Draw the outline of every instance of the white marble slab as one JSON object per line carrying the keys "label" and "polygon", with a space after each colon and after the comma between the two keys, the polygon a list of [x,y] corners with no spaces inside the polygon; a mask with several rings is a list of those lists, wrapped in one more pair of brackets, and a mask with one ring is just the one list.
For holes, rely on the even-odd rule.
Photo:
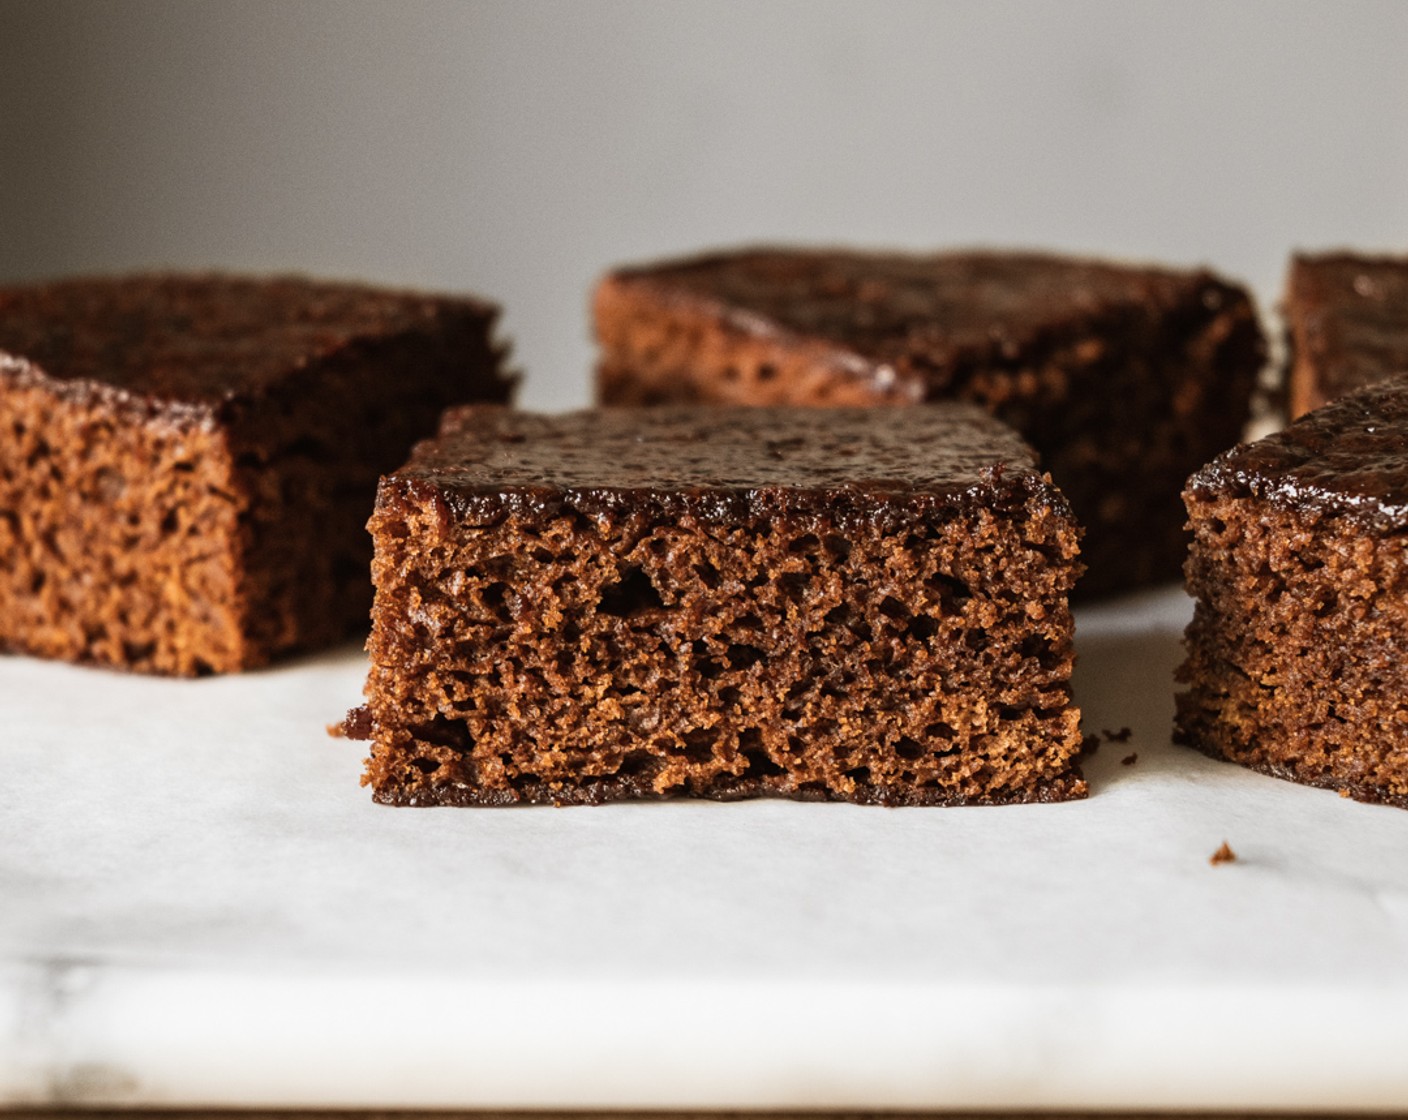
{"label": "white marble slab", "polygon": [[[352,649],[262,673],[190,682],[151,680],[9,657],[0,668],[0,1104],[172,1105],[1403,1109],[1408,1106],[1408,812],[1352,802],[1215,763],[1170,744],[1171,678],[1187,603],[1173,591],[1081,614],[1079,691],[1089,731],[1133,727],[1131,743],[1106,745],[1088,768],[1094,795],[1082,804],[941,810],[889,810],[838,805],[669,803],[555,810],[400,810],[374,806],[358,784],[362,746],[326,737],[323,727],[358,699],[364,660]],[[1214,868],[1207,858],[1226,838],[1240,859]]]}

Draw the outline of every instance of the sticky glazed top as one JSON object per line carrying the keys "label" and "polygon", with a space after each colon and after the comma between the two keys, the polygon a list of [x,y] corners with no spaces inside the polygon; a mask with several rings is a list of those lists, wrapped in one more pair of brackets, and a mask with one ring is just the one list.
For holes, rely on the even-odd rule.
{"label": "sticky glazed top", "polygon": [[1394,532],[1408,528],[1408,375],[1363,389],[1307,414],[1279,432],[1252,443],[1240,445],[1216,459],[1190,478],[1189,491],[1197,497],[1252,496],[1289,508],[1345,516],[1376,532]]}
{"label": "sticky glazed top", "polygon": [[318,281],[296,276],[254,277],[213,274],[154,274],[73,279],[0,290],[0,382],[40,384],[65,397],[97,398],[149,408],[206,414],[232,401],[268,393],[312,365],[406,333],[438,331],[446,316],[469,317],[489,326],[498,309],[477,299],[382,290],[357,284]]}
{"label": "sticky glazed top", "polygon": [[1034,495],[1069,517],[1065,498],[1039,472],[1034,455],[1016,433],[975,406],[949,403],[895,408],[828,409],[720,407],[670,407],[590,410],[560,415],[519,413],[490,406],[468,406],[448,413],[438,438],[420,444],[408,465],[382,482],[383,501],[400,492],[436,493],[457,516],[490,523],[507,513],[553,515],[567,508],[585,513],[642,511],[715,520],[805,512],[889,518],[1025,502]]}
{"label": "sticky glazed top", "polygon": [[1203,270],[1178,270],[1084,259],[1037,252],[983,250],[924,254],[779,247],[753,247],[621,268],[608,275],[601,284],[667,304],[689,307],[747,333],[825,339],[842,354],[865,360],[875,377],[942,386],[957,368],[975,361],[1004,362],[1096,324],[1182,308],[1200,316],[1248,299],[1246,293]]}

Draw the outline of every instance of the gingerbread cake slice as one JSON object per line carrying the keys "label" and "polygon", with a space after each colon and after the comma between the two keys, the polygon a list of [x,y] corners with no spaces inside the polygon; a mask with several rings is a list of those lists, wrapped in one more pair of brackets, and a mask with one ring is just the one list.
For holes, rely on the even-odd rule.
{"label": "gingerbread cake slice", "polygon": [[0,290],[0,649],[156,673],[189,675],[247,669],[286,653],[340,640],[367,623],[371,549],[364,530],[379,474],[395,467],[452,402],[506,399],[510,386],[491,332],[497,310],[480,300],[402,293],[294,278],[257,279],[210,275],[158,275],[77,280]]}
{"label": "gingerbread cake slice", "polygon": [[609,405],[697,401],[745,404],[860,405],[951,399],[973,401],[1016,427],[1036,449],[1086,528],[1084,594],[1103,594],[1177,577],[1186,548],[1179,494],[1189,473],[1242,437],[1265,343],[1247,292],[1206,272],[1128,266],[1032,253],[971,252],[924,255],[758,247],[616,270],[599,284],[594,301],[599,401]]}
{"label": "gingerbread cake slice", "polygon": [[1408,419],[1408,383],[1399,380],[1361,390],[1306,416],[1276,435],[1226,453],[1191,478],[1185,496],[1194,538],[1187,569],[1188,585],[1198,604],[1186,637],[1187,656],[1178,677],[1187,687],[1177,700],[1177,737],[1197,749],[1280,777],[1335,789],[1359,799],[1408,807]]}
{"label": "gingerbread cake slice", "polygon": [[366,778],[379,802],[406,805],[564,804],[681,795],[728,799],[763,795],[903,805],[1052,801],[1080,797],[1078,712],[1071,702],[1072,621],[1066,597],[1078,574],[1078,530],[1065,499],[1046,479],[1017,435],[973,406],[941,405],[904,410],[708,409],[605,410],[546,417],[478,407],[454,412],[407,466],[382,480],[372,521],[376,591],[365,707],[349,715],[348,733],[373,740]]}
{"label": "gingerbread cake slice", "polygon": [[1286,325],[1288,365],[1286,380],[1289,413],[1293,419],[1355,390],[1408,371],[1408,257],[1373,256],[1344,252],[1319,254],[1298,254],[1292,258],[1282,310]]}

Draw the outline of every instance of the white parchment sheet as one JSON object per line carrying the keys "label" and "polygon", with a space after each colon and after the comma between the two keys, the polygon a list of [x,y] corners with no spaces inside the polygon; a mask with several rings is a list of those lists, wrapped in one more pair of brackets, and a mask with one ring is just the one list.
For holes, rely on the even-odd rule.
{"label": "white parchment sheet", "polygon": [[[491,810],[381,808],[358,785],[363,745],[329,738],[323,729],[359,699],[365,660],[355,647],[258,673],[190,682],[136,677],[9,657],[0,670],[0,1103],[453,1106],[1408,1108],[1408,811],[1365,805],[1222,765],[1171,744],[1172,676],[1189,602],[1172,588],[1080,613],[1078,692],[1089,733],[1131,727],[1129,743],[1107,743],[1087,766],[1092,798],[1064,805],[931,810],[765,802]],[[1214,868],[1208,858],[1226,839],[1239,858]]]}

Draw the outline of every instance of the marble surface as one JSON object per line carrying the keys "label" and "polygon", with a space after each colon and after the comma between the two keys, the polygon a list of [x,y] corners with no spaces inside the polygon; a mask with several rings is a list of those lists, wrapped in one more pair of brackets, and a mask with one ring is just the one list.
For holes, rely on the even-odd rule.
{"label": "marble surface", "polygon": [[[191,682],[144,679],[8,657],[0,666],[0,1103],[139,1105],[1405,1109],[1408,1088],[1408,812],[1365,805],[1215,763],[1169,743],[1173,675],[1188,604],[1172,590],[1081,613],[1079,690],[1088,732],[1131,726],[1131,742],[1106,744],[1088,767],[1093,797],[1066,805],[916,811],[783,803],[623,805],[555,810],[399,810],[374,806],[358,784],[362,747],[323,733],[359,696],[364,660],[351,648],[265,672]],[[1207,857],[1226,839],[1239,859],[1214,868]]]}

